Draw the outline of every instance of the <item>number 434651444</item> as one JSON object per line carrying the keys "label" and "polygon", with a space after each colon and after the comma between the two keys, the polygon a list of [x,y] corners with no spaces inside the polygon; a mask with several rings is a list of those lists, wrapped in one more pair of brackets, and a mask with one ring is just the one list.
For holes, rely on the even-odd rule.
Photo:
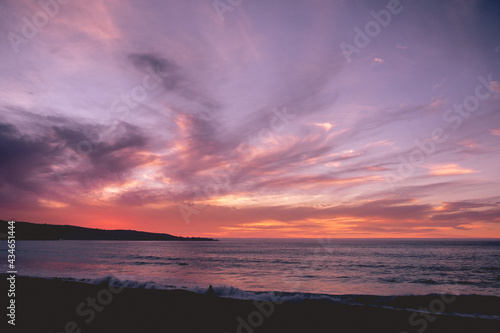
{"label": "number 434651444", "polygon": [[8,224],[9,224],[8,229],[8,253],[9,253],[8,257],[9,269],[13,270],[15,267],[15,223],[14,221],[9,221]]}

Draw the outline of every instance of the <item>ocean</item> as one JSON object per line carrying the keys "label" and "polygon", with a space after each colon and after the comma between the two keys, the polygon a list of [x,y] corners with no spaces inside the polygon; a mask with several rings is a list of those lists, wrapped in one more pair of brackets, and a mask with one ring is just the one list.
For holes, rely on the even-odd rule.
{"label": "ocean", "polygon": [[[202,292],[210,285],[214,286],[217,294],[237,298],[250,298],[270,292],[280,291],[296,295],[405,295],[456,294],[500,296],[500,241],[470,240],[428,240],[312,239],[221,239],[217,242],[77,241],[16,241],[16,264],[19,276],[58,278],[96,283],[105,280],[114,279],[125,286],[164,289],[178,288]],[[2,257],[7,258],[7,244],[3,241],[0,245]],[[7,259],[0,262],[2,273],[7,271]]]}

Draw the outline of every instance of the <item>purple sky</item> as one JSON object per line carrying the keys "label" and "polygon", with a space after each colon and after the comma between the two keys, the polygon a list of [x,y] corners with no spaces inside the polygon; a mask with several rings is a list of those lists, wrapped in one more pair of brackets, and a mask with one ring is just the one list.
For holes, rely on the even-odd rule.
{"label": "purple sky", "polygon": [[498,171],[500,134],[500,5],[495,1],[414,1],[229,0],[214,1],[56,1],[0,0],[0,179],[0,218],[105,228],[136,229],[185,235],[247,237],[500,237],[500,175]]}

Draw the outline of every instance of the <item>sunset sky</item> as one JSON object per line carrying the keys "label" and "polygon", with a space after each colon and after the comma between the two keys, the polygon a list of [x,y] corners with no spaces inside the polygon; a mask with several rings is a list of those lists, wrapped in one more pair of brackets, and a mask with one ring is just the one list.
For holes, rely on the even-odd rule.
{"label": "sunset sky", "polygon": [[450,0],[446,1],[300,0],[246,0],[48,1],[18,0],[0,0],[0,219],[115,229],[133,229],[187,236],[254,237],[500,237],[500,4],[496,1]]}

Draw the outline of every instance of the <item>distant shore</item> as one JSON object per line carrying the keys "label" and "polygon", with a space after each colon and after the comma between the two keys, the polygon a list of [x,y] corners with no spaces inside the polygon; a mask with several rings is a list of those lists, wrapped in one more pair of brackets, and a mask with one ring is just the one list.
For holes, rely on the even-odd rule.
{"label": "distant shore", "polygon": [[[68,225],[59,225],[43,224],[27,222],[15,222],[16,240],[106,240],[139,241],[217,241],[217,239],[197,237],[183,237],[162,233],[155,233],[131,230],[110,230],[87,228]],[[7,221],[0,220],[0,231],[7,231]],[[0,232],[0,240],[5,238]]]}
{"label": "distant shore", "polygon": [[[113,287],[106,284],[96,285],[52,279],[31,278],[18,276],[16,280],[16,331],[29,332],[80,332],[143,332],[150,331],[175,332],[237,332],[241,333],[262,332],[416,332],[420,329],[427,333],[438,332],[500,332],[500,297],[488,296],[453,296],[449,295],[405,296],[384,299],[382,305],[372,296],[356,296],[356,305],[334,304],[318,300],[306,300],[299,302],[258,302],[217,297],[181,290],[157,290]],[[411,310],[418,307],[442,310],[445,314],[430,313],[418,314]],[[1,290],[8,291],[7,274],[0,276]],[[2,305],[4,310],[8,305],[4,301]]]}

